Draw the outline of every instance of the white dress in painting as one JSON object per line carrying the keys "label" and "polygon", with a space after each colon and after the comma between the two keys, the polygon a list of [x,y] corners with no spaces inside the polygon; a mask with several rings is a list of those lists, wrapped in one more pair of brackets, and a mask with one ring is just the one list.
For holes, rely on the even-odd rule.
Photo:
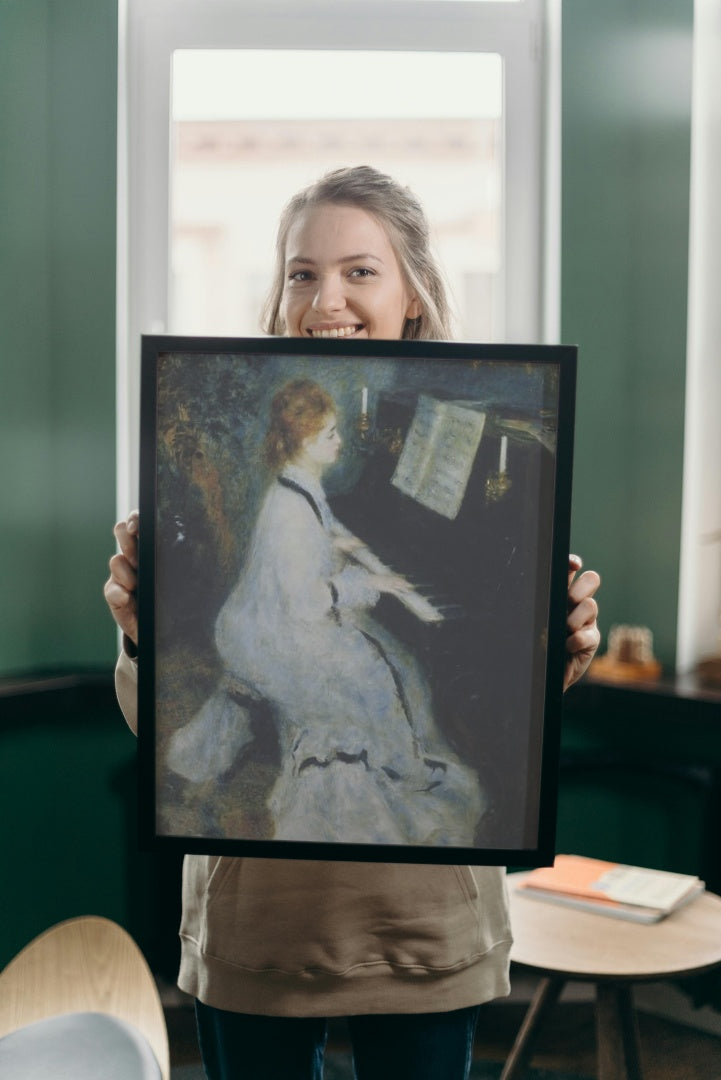
{"label": "white dress in painting", "polygon": [[276,840],[470,846],[483,808],[477,773],[460,763],[438,732],[431,713],[429,689],[415,659],[368,614],[379,598],[369,574],[339,551],[333,537],[349,534],[331,513],[319,481],[312,474],[290,464],[271,485],[262,504],[242,575],[220,612],[216,624],[216,644],[227,671],[272,705],[280,743],[281,769],[268,800]]}

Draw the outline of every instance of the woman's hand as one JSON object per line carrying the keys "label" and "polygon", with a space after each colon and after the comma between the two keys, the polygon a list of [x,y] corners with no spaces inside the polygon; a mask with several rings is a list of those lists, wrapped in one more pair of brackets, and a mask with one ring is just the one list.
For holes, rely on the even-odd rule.
{"label": "woman's hand", "polygon": [[594,595],[601,584],[599,575],[594,571],[587,571],[576,578],[583,565],[582,560],[577,555],[570,555],[568,577],[568,605],[566,651],[567,655],[563,687],[564,691],[580,679],[587,669],[591,662],[600,642],[600,633],[597,626],[598,607]]}
{"label": "woman's hand", "polygon": [[402,593],[412,591],[412,586],[406,579],[401,576],[396,574],[389,573],[387,574],[370,574],[368,578],[370,586],[381,593]]}
{"label": "woman's hand", "polygon": [[333,537],[333,544],[336,549],[346,554],[350,554],[354,551],[366,546],[364,542],[357,537],[352,535],[342,535],[338,534]]}
{"label": "woman's hand", "polygon": [[137,510],[131,512],[126,520],[117,523],[113,531],[121,551],[109,560],[110,576],[104,585],[104,596],[114,619],[124,634],[137,646],[138,639],[137,585],[139,515]]}

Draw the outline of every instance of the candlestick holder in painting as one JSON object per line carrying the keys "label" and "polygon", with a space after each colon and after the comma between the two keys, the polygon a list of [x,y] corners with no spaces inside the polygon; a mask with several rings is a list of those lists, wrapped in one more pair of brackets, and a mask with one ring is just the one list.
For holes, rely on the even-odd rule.
{"label": "candlestick holder in painting", "polygon": [[512,483],[507,469],[508,435],[502,435],[500,439],[500,450],[498,470],[489,473],[486,480],[485,488],[486,502],[491,503],[496,502],[503,498],[510,490]]}
{"label": "candlestick holder in painting", "polygon": [[485,494],[487,503],[494,503],[499,501],[507,495],[513,485],[508,472],[497,471],[489,473],[486,480],[485,487]]}
{"label": "candlestick holder in painting", "polygon": [[377,427],[372,423],[368,412],[360,412],[356,427],[360,448],[368,451],[382,446],[392,458],[397,458],[400,454],[403,447],[403,430],[399,427]]}

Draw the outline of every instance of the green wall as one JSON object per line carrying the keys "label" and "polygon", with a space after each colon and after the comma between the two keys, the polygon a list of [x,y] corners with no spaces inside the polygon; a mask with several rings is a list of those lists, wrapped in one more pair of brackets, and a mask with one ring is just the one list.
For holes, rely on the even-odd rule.
{"label": "green wall", "polygon": [[104,914],[128,927],[147,946],[140,903],[152,903],[152,863],[139,857],[131,823],[135,802],[135,742],[119,715],[110,678],[117,638],[102,597],[115,513],[115,220],[117,0],[0,0],[0,461],[0,677],[60,668],[103,670],[103,682],[56,692],[35,686],[33,692],[0,694],[0,779],[3,853],[11,885],[3,894],[0,967],[37,933],[63,918],[88,913]]}
{"label": "green wall", "polygon": [[579,345],[579,377],[572,545],[602,574],[601,630],[617,622],[649,625],[654,632],[657,657],[672,668],[675,654],[682,473],[688,237],[692,16],[693,0],[569,0],[563,5],[562,340]]}
{"label": "green wall", "polygon": [[0,564],[3,568],[0,631],[0,675],[63,666],[81,668],[112,663],[116,637],[100,593],[113,543],[111,529],[114,518],[115,210],[117,37],[117,0],[0,0],[0,317],[0,455],[4,464],[0,480]]}
{"label": "green wall", "polygon": [[0,968],[33,937],[60,920],[88,913],[103,915],[127,925],[132,904],[130,868],[137,864],[132,825],[135,800],[135,741],[119,717],[109,676],[106,686],[90,686],[0,698],[0,812],[6,825],[3,831],[3,855],[11,888],[3,891],[0,937]]}

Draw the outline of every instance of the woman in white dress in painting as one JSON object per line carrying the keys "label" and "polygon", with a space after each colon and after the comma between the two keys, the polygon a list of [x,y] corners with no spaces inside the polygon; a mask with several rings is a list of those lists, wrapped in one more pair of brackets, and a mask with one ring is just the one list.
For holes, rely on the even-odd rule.
{"label": "woman in white dress in painting", "polygon": [[460,763],[437,731],[432,715],[429,689],[415,659],[369,615],[382,592],[398,592],[408,587],[401,577],[370,573],[352,560],[353,549],[360,544],[332,515],[321,482],[322,473],[337,460],[341,446],[334,402],[325,389],[305,378],[289,382],[274,396],[264,450],[275,475],[263,501],[240,579],[220,612],[216,624],[216,646],[229,673],[265,699],[273,710],[280,742],[281,770],[268,800],[276,839],[360,843],[471,845],[483,806],[477,775]]}

